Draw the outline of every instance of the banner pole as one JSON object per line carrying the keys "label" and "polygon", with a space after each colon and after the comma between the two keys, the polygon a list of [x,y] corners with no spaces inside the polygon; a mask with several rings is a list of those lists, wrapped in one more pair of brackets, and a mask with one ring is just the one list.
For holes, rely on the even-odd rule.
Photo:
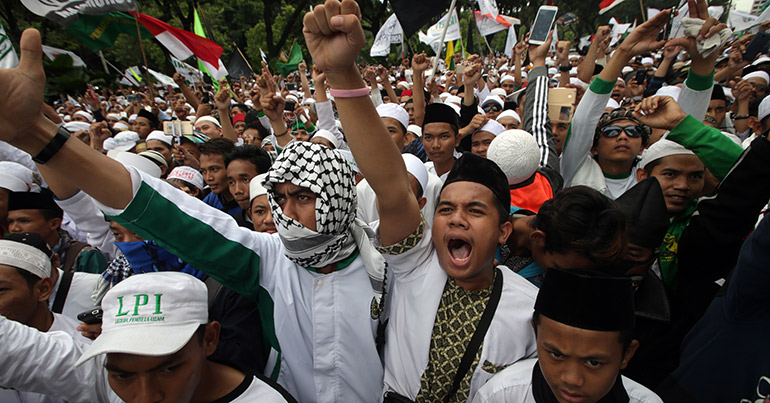
{"label": "banner pole", "polygon": [[[456,5],[456,0],[452,0],[449,10],[447,14],[447,19],[444,26],[440,40],[438,50],[436,53],[436,58],[434,61],[431,74],[429,78],[426,82],[426,85],[432,81],[435,75],[437,65],[444,47],[444,41],[448,28],[448,27],[451,22],[451,18]],[[458,30],[459,28],[459,20],[458,22]]]}
{"label": "banner pole", "polygon": [[248,61],[245,57],[240,49],[237,44],[233,41],[232,43],[236,48],[239,53],[250,69],[254,72],[254,70]]}
{"label": "banner pole", "polygon": [[155,95],[154,88],[150,79],[148,69],[148,65],[145,52],[143,46],[141,31],[138,19],[138,7],[135,16],[135,22],[137,30],[137,35],[144,64],[143,66],[144,68],[143,74],[147,81],[150,92],[154,99]]}

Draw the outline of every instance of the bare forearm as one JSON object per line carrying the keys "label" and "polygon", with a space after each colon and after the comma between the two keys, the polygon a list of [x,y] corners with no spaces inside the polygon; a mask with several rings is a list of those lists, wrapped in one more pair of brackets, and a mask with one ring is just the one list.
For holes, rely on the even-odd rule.
{"label": "bare forearm", "polygon": [[225,109],[218,108],[218,111],[222,128],[222,133],[223,137],[235,142],[237,141],[237,136],[235,132],[232,124],[230,115],[229,108],[223,108]]}
{"label": "bare forearm", "polygon": [[413,79],[412,94],[413,101],[414,105],[414,116],[415,124],[421,127],[424,119],[425,113],[425,106],[424,83],[424,79],[421,71],[420,74],[415,74]]}
{"label": "bare forearm", "polygon": [[179,86],[182,93],[187,101],[193,108],[193,109],[197,110],[200,104],[200,102],[189,87],[187,85],[183,84]]}
{"label": "bare forearm", "polygon": [[312,94],[310,90],[309,81],[305,73],[304,72],[300,72],[300,79],[305,99],[307,99],[312,98]]}
{"label": "bare forearm", "polygon": [[624,52],[620,49],[615,51],[613,56],[601,72],[598,77],[606,81],[612,82],[617,80],[621,72],[623,67],[627,64],[631,57],[629,54]]}
{"label": "bare forearm", "polygon": [[597,53],[597,41],[594,41],[590,46],[588,51],[582,62],[578,65],[578,73],[577,78],[586,83],[590,83],[593,73],[595,69],[595,64]]}

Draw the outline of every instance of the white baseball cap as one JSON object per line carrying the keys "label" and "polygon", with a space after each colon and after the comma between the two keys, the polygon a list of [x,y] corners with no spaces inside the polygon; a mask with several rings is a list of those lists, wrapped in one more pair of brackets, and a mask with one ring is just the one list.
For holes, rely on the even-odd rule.
{"label": "white baseball cap", "polygon": [[183,348],[190,340],[200,326],[208,323],[208,293],[205,283],[188,274],[179,272],[153,272],[132,276],[122,281],[106,293],[102,301],[103,314],[101,335],[86,349],[75,365],[77,367],[95,356],[108,353],[121,353],[148,356],[163,356],[175,353]]}
{"label": "white baseball cap", "polygon": [[178,179],[189,183],[195,186],[200,190],[203,190],[204,186],[204,180],[202,174],[197,170],[191,167],[187,166],[178,166],[171,171],[167,177],[167,179]]}

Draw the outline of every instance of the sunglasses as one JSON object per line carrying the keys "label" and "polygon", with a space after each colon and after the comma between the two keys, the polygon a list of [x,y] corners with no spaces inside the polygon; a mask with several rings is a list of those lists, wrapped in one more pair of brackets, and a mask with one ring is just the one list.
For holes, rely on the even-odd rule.
{"label": "sunglasses", "polygon": [[496,112],[500,112],[502,109],[499,105],[494,104],[490,105],[487,105],[481,108],[486,112],[488,112],[492,111]]}
{"label": "sunglasses", "polygon": [[641,126],[636,125],[632,126],[628,126],[624,127],[616,126],[608,126],[601,129],[601,133],[603,137],[609,138],[613,138],[619,136],[621,132],[625,132],[627,136],[633,138],[637,138],[642,137],[644,133],[644,130]]}

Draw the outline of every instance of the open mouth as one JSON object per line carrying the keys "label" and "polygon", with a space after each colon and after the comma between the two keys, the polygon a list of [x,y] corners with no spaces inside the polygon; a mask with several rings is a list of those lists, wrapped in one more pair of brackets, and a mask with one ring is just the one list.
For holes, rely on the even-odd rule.
{"label": "open mouth", "polygon": [[451,238],[448,242],[447,246],[448,248],[449,254],[454,264],[461,266],[466,264],[469,261],[472,249],[471,245],[466,241],[461,239],[455,238]]}

